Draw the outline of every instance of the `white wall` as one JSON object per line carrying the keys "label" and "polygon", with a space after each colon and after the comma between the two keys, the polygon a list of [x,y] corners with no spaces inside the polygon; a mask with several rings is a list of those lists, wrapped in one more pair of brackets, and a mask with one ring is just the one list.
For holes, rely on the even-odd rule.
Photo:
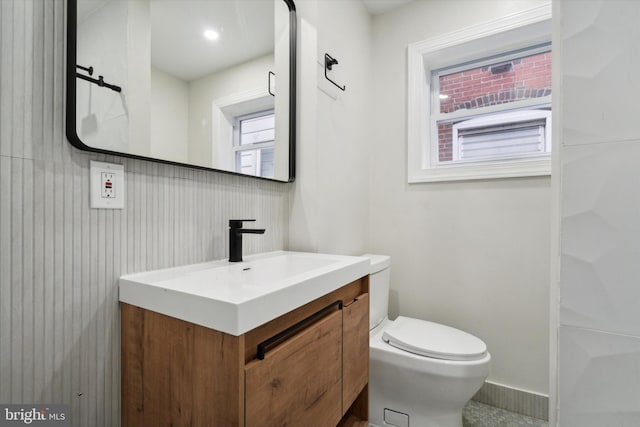
{"label": "white wall", "polygon": [[151,66],[151,95],[150,112],[151,116],[150,139],[150,148],[151,156],[155,158],[167,159],[176,162],[188,163],[188,140],[189,92],[188,83],[157,68]]}
{"label": "white wall", "polygon": [[[292,249],[357,255],[365,252],[368,230],[369,146],[368,131],[371,121],[369,110],[371,86],[371,19],[360,0],[330,1],[303,0],[296,2],[300,25],[300,57],[298,62],[301,76],[298,95],[299,105],[297,175],[292,198],[290,232],[290,245]],[[325,51],[339,60],[333,76],[340,84],[346,85],[346,92],[341,92],[325,80],[323,64]]]}
{"label": "white wall", "polygon": [[421,184],[407,184],[407,88],[406,50],[408,44],[539,5],[540,1],[478,1],[451,0],[447,1],[416,1],[373,19],[372,110],[366,124],[371,138],[367,146],[371,153],[369,251],[392,255],[392,291],[390,305],[392,318],[399,314],[437,321],[471,332],[486,341],[493,358],[489,381],[542,394],[548,394],[550,203],[550,181],[548,177]]}
{"label": "white wall", "polygon": [[554,35],[554,44],[561,46],[563,100],[562,104],[561,195],[561,249],[558,360],[559,409],[558,425],[565,427],[640,426],[640,288],[637,281],[640,276],[640,199],[636,185],[640,180],[640,127],[637,104],[640,92],[639,2],[602,0],[586,2],[564,0],[556,8],[562,23]]}

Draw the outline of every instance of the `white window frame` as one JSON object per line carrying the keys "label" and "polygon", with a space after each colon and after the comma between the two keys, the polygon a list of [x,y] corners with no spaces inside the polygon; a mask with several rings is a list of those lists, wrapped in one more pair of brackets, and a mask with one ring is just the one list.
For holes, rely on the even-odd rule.
{"label": "white window frame", "polygon": [[[413,183],[549,175],[551,171],[551,156],[542,159],[533,157],[494,162],[445,164],[437,162],[437,133],[432,132],[431,111],[440,102],[432,102],[431,71],[527,48],[551,42],[551,2],[541,6],[430,39],[408,45],[408,182]],[[536,99],[524,101],[513,108],[532,106],[551,101],[550,95],[547,99]],[[483,113],[501,111],[505,109],[504,104],[487,108]]]}

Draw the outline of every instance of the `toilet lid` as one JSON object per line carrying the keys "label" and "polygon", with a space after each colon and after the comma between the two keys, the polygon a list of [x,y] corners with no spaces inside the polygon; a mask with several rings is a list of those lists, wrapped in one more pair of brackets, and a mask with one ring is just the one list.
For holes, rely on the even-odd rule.
{"label": "toilet lid", "polygon": [[484,342],[478,338],[466,332],[447,326],[432,322],[400,316],[390,325],[386,328],[383,334],[383,340],[393,346],[400,349],[427,357],[450,360],[462,361],[479,359],[486,354],[487,348]]}

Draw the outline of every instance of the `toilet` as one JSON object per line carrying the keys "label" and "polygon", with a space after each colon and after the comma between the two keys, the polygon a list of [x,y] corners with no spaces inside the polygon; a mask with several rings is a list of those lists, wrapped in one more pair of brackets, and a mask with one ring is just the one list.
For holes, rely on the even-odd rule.
{"label": "toilet", "polygon": [[489,373],[491,357],[484,342],[475,336],[454,328],[436,323],[400,316],[395,321],[388,320],[388,302],[391,260],[387,255],[363,255],[371,260],[370,281],[370,379],[369,385],[370,399],[369,419],[370,426],[385,427],[462,427],[462,411],[465,405],[480,388]]}

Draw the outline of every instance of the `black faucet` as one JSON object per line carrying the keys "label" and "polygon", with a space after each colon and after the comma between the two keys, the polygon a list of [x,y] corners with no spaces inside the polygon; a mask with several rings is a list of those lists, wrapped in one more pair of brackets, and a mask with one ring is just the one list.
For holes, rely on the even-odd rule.
{"label": "black faucet", "polygon": [[250,229],[242,228],[242,222],[252,222],[256,219],[244,219],[242,220],[229,220],[229,262],[242,262],[242,234],[248,233],[253,234],[264,234],[266,229]]}

